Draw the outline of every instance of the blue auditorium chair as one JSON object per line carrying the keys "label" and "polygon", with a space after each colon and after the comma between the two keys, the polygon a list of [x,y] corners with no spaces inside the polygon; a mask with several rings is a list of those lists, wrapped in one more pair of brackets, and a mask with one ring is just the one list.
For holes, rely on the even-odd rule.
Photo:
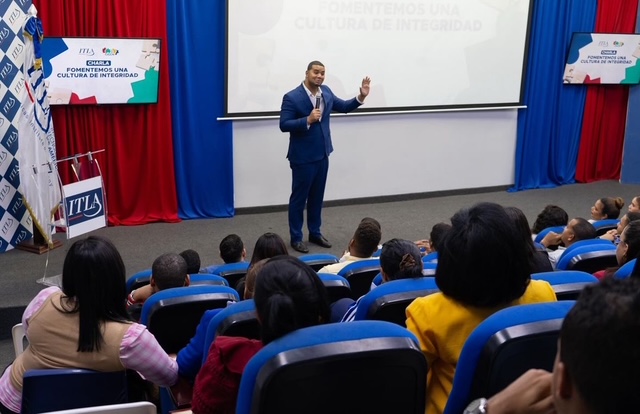
{"label": "blue auditorium chair", "polygon": [[134,290],[142,286],[149,284],[150,277],[152,273],[152,269],[146,269],[132,275],[132,276],[127,279],[126,284],[127,292],[129,293]]}
{"label": "blue auditorium chair", "polygon": [[433,263],[437,262],[438,257],[438,253],[436,252],[432,252],[422,257],[423,264],[424,263]]}
{"label": "blue auditorium chair", "polygon": [[352,293],[351,288],[349,282],[343,277],[335,274],[327,273],[318,273],[319,277],[326,289],[329,297],[329,302],[333,303],[338,300],[344,298],[352,298]]}
{"label": "blue auditorium chair", "polygon": [[623,279],[626,278],[630,277],[631,274],[636,263],[637,259],[632,259],[619,268],[614,274],[614,277]]}
{"label": "blue auditorium chair", "polygon": [[422,271],[423,276],[434,276],[436,272],[437,267],[437,263],[435,262],[423,262],[423,273]]}
{"label": "blue auditorium chair", "polygon": [[471,401],[479,397],[489,398],[506,387],[526,371],[534,368],[552,370],[557,348],[558,335],[564,318],[576,301],[561,301],[557,302],[518,305],[503,309],[488,317],[476,328],[465,342],[456,367],[452,390],[443,414],[460,414]]}
{"label": "blue auditorium chair", "polygon": [[592,223],[592,224],[596,230],[597,237],[605,234],[608,230],[616,229],[621,219],[602,219],[604,220],[599,220]]}
{"label": "blue auditorium chair", "polygon": [[212,318],[207,329],[207,333],[204,341],[203,364],[206,360],[210,346],[217,336],[227,336],[244,337],[252,339],[260,339],[260,325],[257,316],[254,299],[246,299],[228,306],[222,310]]}
{"label": "blue auditorium chair", "polygon": [[537,234],[534,240],[534,242],[540,243],[545,236],[550,232],[554,232],[560,234],[564,231],[565,226],[552,226],[554,227],[549,227],[542,230]]}
{"label": "blue auditorium chair", "polygon": [[586,246],[592,246],[596,245],[609,246],[614,244],[610,241],[605,239],[593,238],[595,239],[590,239],[580,240],[575,242],[565,249],[559,259],[560,260],[565,255],[571,253],[575,249]]}
{"label": "blue auditorium chair", "polygon": [[582,245],[572,249],[568,252],[563,253],[560,257],[556,266],[556,270],[580,270],[592,274],[598,271],[611,267],[617,266],[616,247],[610,241],[602,240],[608,244],[593,243],[593,244]]}
{"label": "blue auditorium chair", "polygon": [[406,327],[406,307],[417,298],[425,296],[439,291],[437,286],[433,277],[415,278],[395,280],[384,283],[364,295],[360,301],[356,311],[354,320],[382,320],[394,323],[403,327]]}
{"label": "blue auditorium chair", "polygon": [[350,263],[338,272],[338,274],[346,279],[350,285],[352,293],[352,299],[355,300],[366,293],[370,290],[372,281],[376,275],[380,272],[380,262],[379,258],[369,258]]}
{"label": "blue auditorium chair", "polygon": [[143,304],[140,320],[156,338],[164,350],[168,353],[176,353],[189,342],[195,333],[198,324],[203,314],[206,310],[226,307],[229,302],[237,302],[240,298],[235,290],[227,286],[200,285],[195,286],[166,289],[153,294]]}
{"label": "blue auditorium chair", "polygon": [[248,262],[239,262],[235,263],[230,263],[222,265],[215,270],[214,274],[220,275],[228,281],[229,286],[234,288],[240,279],[245,276],[248,270],[249,264]]}
{"label": "blue auditorium chair", "polygon": [[103,405],[124,403],[128,402],[127,383],[126,371],[102,372],[84,369],[40,369],[27,371],[24,375],[22,397],[22,414],[30,414]]}
{"label": "blue auditorium chair", "polygon": [[544,280],[550,283],[556,294],[557,300],[576,300],[583,288],[588,285],[598,282],[598,279],[592,274],[583,271],[571,270],[558,270],[554,271],[534,273],[530,277],[535,280]]}
{"label": "blue auditorium chair", "polygon": [[327,265],[334,264],[339,262],[339,258],[335,255],[323,253],[316,254],[303,254],[297,258],[302,261],[311,267],[314,271],[318,272],[321,268]]}
{"label": "blue auditorium chair", "polygon": [[425,358],[414,335],[406,329],[391,323],[382,321],[357,321],[314,326],[297,330],[268,344],[249,361],[242,375],[236,409],[236,414],[297,413],[313,414],[338,413],[370,413],[423,414],[425,409],[427,365]]}

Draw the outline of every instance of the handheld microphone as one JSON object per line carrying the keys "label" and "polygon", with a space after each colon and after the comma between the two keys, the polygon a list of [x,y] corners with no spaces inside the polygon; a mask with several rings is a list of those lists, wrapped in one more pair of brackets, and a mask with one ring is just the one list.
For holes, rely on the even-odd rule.
{"label": "handheld microphone", "polygon": [[315,109],[319,109],[320,107],[321,100],[321,96],[319,95],[317,95],[316,98]]}

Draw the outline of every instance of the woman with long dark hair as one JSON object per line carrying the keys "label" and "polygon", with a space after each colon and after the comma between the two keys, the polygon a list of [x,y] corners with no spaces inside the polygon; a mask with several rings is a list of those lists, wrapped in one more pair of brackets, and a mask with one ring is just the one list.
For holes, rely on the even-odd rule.
{"label": "woman with long dark hair", "polygon": [[95,235],[74,242],[64,260],[62,275],[62,288],[50,287],[43,290],[33,299],[24,312],[22,319],[29,345],[5,371],[0,380],[0,412],[5,413],[20,412],[23,374],[32,369],[61,368],[82,368],[100,371],[115,371],[129,369],[137,371],[146,379],[161,386],[171,386],[177,381],[177,364],[169,357],[146,327],[130,320],[126,310],[125,266],[117,249],[109,240]]}

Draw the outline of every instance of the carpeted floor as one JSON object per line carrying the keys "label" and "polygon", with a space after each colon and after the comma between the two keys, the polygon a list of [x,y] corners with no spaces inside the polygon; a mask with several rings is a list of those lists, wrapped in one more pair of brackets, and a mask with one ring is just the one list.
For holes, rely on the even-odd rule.
{"label": "carpeted floor", "polygon": [[[590,209],[597,198],[608,196],[621,196],[628,205],[634,196],[640,195],[640,185],[626,185],[613,181],[604,181],[595,183],[568,185],[556,188],[513,192],[502,191],[480,192],[476,191],[440,196],[427,195],[423,197],[394,201],[330,206],[323,209],[323,234],[334,244],[330,250],[310,244],[311,253],[330,253],[340,256],[346,247],[355,228],[361,219],[367,216],[375,218],[382,224],[383,241],[396,237],[412,240],[427,238],[432,225],[441,221],[448,221],[457,210],[480,201],[488,201],[521,208],[532,223],[538,213],[548,204],[556,204],[564,208],[571,217],[590,217]],[[272,207],[269,212],[240,212],[233,218],[186,220],[176,224],[157,223],[140,226],[102,228],[93,233],[109,237],[120,250],[129,276],[138,271],[148,268],[157,256],[166,252],[178,252],[190,248],[199,252],[203,266],[219,263],[218,244],[226,234],[235,233],[243,238],[249,256],[258,237],[265,232],[276,232],[289,244],[286,210]],[[0,254],[0,290],[2,294],[0,305],[0,348],[0,367],[12,361],[13,355],[9,339],[11,326],[19,322],[22,310],[43,286],[42,280],[60,275],[66,250],[75,240],[65,240],[62,234],[57,236],[64,246],[42,255],[16,250]],[[292,249],[291,254],[300,255]]]}

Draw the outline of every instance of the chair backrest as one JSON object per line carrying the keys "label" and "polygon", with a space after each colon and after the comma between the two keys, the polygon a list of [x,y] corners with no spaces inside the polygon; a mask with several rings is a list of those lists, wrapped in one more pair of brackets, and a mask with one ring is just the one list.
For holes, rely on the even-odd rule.
{"label": "chair backrest", "polygon": [[374,257],[379,258],[381,254],[382,250],[382,248],[378,248],[372,255],[372,257]]}
{"label": "chair backrest", "polygon": [[559,234],[563,232],[565,227],[566,226],[553,226],[544,229],[539,232],[536,236],[534,240],[534,242],[540,243],[545,236],[550,232],[554,232]]}
{"label": "chair backrest", "polygon": [[190,274],[190,286],[209,285],[225,286],[229,286],[228,281],[221,276],[214,274],[209,274],[200,273],[196,274]]}
{"label": "chair backrest", "polygon": [[483,321],[472,333],[463,346],[456,368],[453,385],[444,413],[449,414],[460,414],[473,399],[483,397],[488,398],[500,391],[529,369],[536,368],[552,370],[557,348],[557,341],[562,322],[567,313],[575,303],[574,301],[554,302],[519,305],[500,310]]}
{"label": "chair backrest", "polygon": [[530,278],[537,280],[544,280],[550,283],[556,294],[557,300],[576,300],[584,287],[591,284],[598,282],[598,279],[592,274],[583,271],[571,270],[558,270],[554,271],[533,273]]}
{"label": "chair backrest", "polygon": [[380,272],[380,262],[379,258],[370,258],[350,263],[338,272],[338,274],[346,279],[350,285],[352,293],[352,298],[356,299],[365,294],[370,290],[372,281],[376,275]]}
{"label": "chair backrest", "polygon": [[434,276],[436,272],[437,267],[437,263],[435,262],[423,262],[423,270],[422,272],[423,276]]}
{"label": "chair backrest", "polygon": [[382,320],[394,323],[406,328],[406,308],[415,298],[426,296],[439,290],[433,277],[422,277],[416,278],[395,280],[384,283],[367,293],[359,302],[355,315],[354,320]]}
{"label": "chair backrest", "polygon": [[235,287],[239,280],[246,275],[249,267],[249,262],[238,262],[236,263],[230,263],[222,265],[215,270],[215,274],[220,275],[228,281],[229,286]]}
{"label": "chair backrest", "polygon": [[42,369],[40,370],[29,370],[24,375],[22,397],[22,414],[29,414],[102,405],[124,403],[128,402],[126,371],[106,372],[101,372],[83,369]]}
{"label": "chair backrest", "polygon": [[630,277],[631,274],[636,263],[637,259],[632,259],[619,268],[614,274],[614,277],[623,279],[626,278]]}
{"label": "chair backrest", "polygon": [[141,401],[139,402],[135,402],[118,404],[114,404],[80,408],[74,409],[54,411],[45,414],[77,414],[104,413],[127,414],[157,414],[157,408],[153,403],[146,401]]}
{"label": "chair backrest", "polygon": [[611,267],[617,266],[616,248],[610,241],[608,245],[585,245],[572,250],[569,254],[563,254],[558,262],[556,266],[556,270],[580,270],[589,273],[593,273]]}
{"label": "chair backrest", "polygon": [[152,269],[146,269],[136,273],[127,279],[126,284],[127,292],[129,293],[134,290],[142,286],[149,284],[150,277],[152,273]]}
{"label": "chair backrest", "polygon": [[592,246],[596,245],[603,246],[613,246],[612,242],[605,239],[596,238],[592,239],[579,240],[575,242],[565,249],[559,259],[560,260],[566,255],[570,254],[572,252],[576,249],[586,246]]}
{"label": "chair backrest", "polygon": [[438,259],[438,252],[432,252],[422,257],[423,264],[424,263],[432,263]]}
{"label": "chair backrest", "polygon": [[349,282],[343,277],[335,274],[327,273],[317,273],[320,279],[324,285],[327,291],[329,298],[330,304],[340,299],[345,298],[352,298],[352,293]]}
{"label": "chair backrest", "polygon": [[608,230],[616,229],[621,219],[602,219],[604,220],[599,220],[592,223],[592,224],[596,230],[597,237],[605,234]]}
{"label": "chair backrest", "polygon": [[348,323],[338,323],[316,326],[297,330],[268,344],[249,361],[242,375],[236,409],[237,414],[252,414],[275,413],[283,414],[303,412],[307,414],[338,412],[345,413],[354,412],[408,414],[423,414],[425,406],[427,363],[415,337],[406,329],[391,323],[382,321],[357,321]]}
{"label": "chair backrest", "polygon": [[228,302],[235,302],[239,300],[237,292],[232,288],[225,286],[200,285],[194,286],[165,289],[150,296],[143,305],[140,320],[156,338],[164,350],[168,353],[176,353],[189,342],[195,333],[198,324],[205,310],[227,307]]}
{"label": "chair backrest", "polygon": [[254,299],[246,299],[230,305],[223,309],[212,318],[207,329],[204,344],[203,361],[203,365],[208,355],[209,348],[217,336],[225,336],[244,337],[252,339],[260,339],[260,324],[258,320],[255,305]]}
{"label": "chair backrest", "polygon": [[299,259],[311,267],[315,272],[319,271],[323,267],[327,265],[334,264],[339,262],[339,258],[337,256],[330,254],[304,254],[298,257]]}

